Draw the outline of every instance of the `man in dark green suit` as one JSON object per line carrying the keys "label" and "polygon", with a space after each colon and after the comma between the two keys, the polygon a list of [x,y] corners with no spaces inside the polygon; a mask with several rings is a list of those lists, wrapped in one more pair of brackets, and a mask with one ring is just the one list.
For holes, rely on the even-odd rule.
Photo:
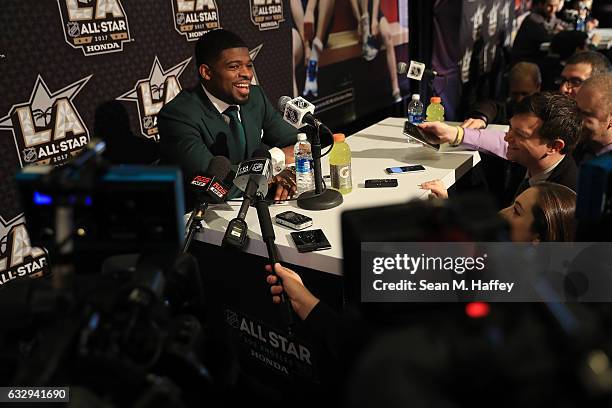
{"label": "man in dark green suit", "polygon": [[199,39],[195,48],[195,57],[201,82],[195,89],[182,91],[170,102],[163,107],[158,116],[162,163],[180,165],[186,181],[206,172],[213,156],[226,156],[235,170],[241,161],[250,157],[255,150],[264,148],[270,151],[274,173],[278,173],[273,180],[277,185],[275,200],[284,200],[296,192],[295,178],[288,172],[282,171],[286,164],[293,163],[293,147],[297,139],[297,131],[285,122],[267,98],[259,86],[250,84],[253,77],[253,64],[246,45],[235,33],[220,29],[208,32]]}

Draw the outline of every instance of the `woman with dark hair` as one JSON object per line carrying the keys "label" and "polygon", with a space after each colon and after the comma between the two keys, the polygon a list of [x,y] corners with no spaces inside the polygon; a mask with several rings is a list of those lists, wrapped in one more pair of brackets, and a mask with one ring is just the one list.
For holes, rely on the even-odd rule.
{"label": "woman with dark hair", "polygon": [[[576,202],[576,193],[571,189],[559,184],[548,182],[540,182],[528,188],[516,197],[512,205],[503,209],[499,213],[508,223],[510,227],[510,237],[513,242],[570,242],[574,240],[574,217]],[[430,198],[439,198],[444,199],[448,198],[448,193],[441,180],[433,180],[421,184],[419,188],[430,190]]]}
{"label": "woman with dark hair", "polygon": [[576,193],[567,187],[558,184],[547,182],[540,182],[526,190],[517,197],[512,205],[500,211],[500,215],[506,219],[510,226],[511,239],[515,242],[570,242],[574,240],[574,217],[576,202]]}

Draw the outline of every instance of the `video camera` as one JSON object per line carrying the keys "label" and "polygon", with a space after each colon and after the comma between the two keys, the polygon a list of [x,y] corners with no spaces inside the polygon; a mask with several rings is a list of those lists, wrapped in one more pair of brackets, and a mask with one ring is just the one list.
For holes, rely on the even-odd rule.
{"label": "video camera", "polygon": [[99,161],[99,149],[88,148],[66,167],[36,166],[26,167],[16,176],[31,242],[48,250],[52,275],[42,279],[18,279],[4,288],[0,302],[0,345],[8,350],[21,349],[24,340],[32,346],[25,353],[13,353],[18,359],[4,359],[5,366],[16,369],[4,371],[5,383],[38,386],[68,383],[93,401],[111,401],[119,406],[152,406],[160,403],[165,406],[193,406],[206,400],[212,379],[203,361],[204,345],[204,294],[197,261],[189,254],[179,254],[184,240],[183,180],[179,169],[168,167],[121,166],[109,167]]}

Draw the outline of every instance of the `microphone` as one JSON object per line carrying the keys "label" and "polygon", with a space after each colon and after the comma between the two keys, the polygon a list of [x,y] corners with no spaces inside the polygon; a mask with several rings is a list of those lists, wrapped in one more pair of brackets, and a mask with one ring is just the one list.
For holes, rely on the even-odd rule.
{"label": "microphone", "polygon": [[95,159],[99,157],[106,149],[106,142],[100,139],[92,138],[87,145],[83,152],[79,155],[70,163],[66,167],[75,170],[80,169],[90,161]]}
{"label": "microphone", "polygon": [[[104,163],[100,166],[102,155],[106,149],[106,141],[96,138],[92,138],[87,144],[78,156],[64,166],[54,168],[47,174],[43,177],[42,181],[46,186],[54,188],[68,189],[72,188],[79,183],[81,187],[93,188],[93,185],[97,180],[86,177],[86,173],[90,170],[95,170],[97,166],[103,167]],[[75,176],[80,176],[83,180],[76,180]]]}
{"label": "microphone", "polygon": [[321,135],[326,134],[332,136],[331,130],[321,122],[313,116],[315,106],[303,98],[299,97],[293,99],[287,96],[282,96],[278,102],[278,108],[283,114],[283,119],[294,127],[299,129],[305,125],[309,125],[315,129],[311,134],[311,143],[314,168],[315,190],[301,194],[298,200],[298,206],[305,209],[312,210],[320,210],[332,208],[342,203],[342,196],[338,191],[331,189],[323,189],[321,166]]}
{"label": "microphone", "polygon": [[423,76],[425,75],[434,77],[438,76],[442,77],[445,76],[440,74],[436,71],[431,69],[426,69],[425,64],[417,61],[410,61],[409,65],[404,62],[399,62],[397,65],[397,73],[401,75],[405,73],[408,78],[421,81]]}
{"label": "microphone", "polygon": [[202,203],[219,203],[223,202],[229,191],[228,187],[224,185],[223,181],[231,172],[231,163],[225,156],[214,156],[211,160],[206,172],[209,176],[197,175],[189,184],[190,188],[196,195],[198,199],[198,205]]}
{"label": "microphone", "polygon": [[214,156],[210,163],[207,172],[212,176],[196,176],[189,184],[190,189],[194,192],[197,198],[195,206],[187,223],[187,227],[188,233],[183,246],[182,253],[188,252],[189,247],[195,233],[201,229],[201,222],[204,218],[206,209],[210,203],[219,203],[223,202],[229,192],[229,188],[222,182],[231,172],[231,164],[227,158],[222,156]]}
{"label": "microphone", "polygon": [[297,97],[293,99],[287,96],[280,96],[278,103],[278,108],[283,114],[283,119],[294,127],[298,129],[306,125],[317,127],[322,123],[314,117],[313,113],[316,107],[305,99],[301,97]]}
{"label": "microphone", "polygon": [[247,238],[247,225],[245,221],[245,217],[252,202],[254,202],[257,195],[264,196],[268,193],[268,183],[272,174],[270,154],[267,150],[259,149],[252,154],[252,158],[241,162],[233,182],[235,186],[244,192],[243,202],[236,218],[230,221],[222,242],[223,246],[231,246],[242,249],[246,246]]}
{"label": "microphone", "polygon": [[204,176],[196,176],[190,183],[191,190],[195,193],[198,199],[198,203],[203,202],[217,204],[224,202],[226,197],[229,192],[229,188],[222,182],[220,177],[214,176],[210,177]]}

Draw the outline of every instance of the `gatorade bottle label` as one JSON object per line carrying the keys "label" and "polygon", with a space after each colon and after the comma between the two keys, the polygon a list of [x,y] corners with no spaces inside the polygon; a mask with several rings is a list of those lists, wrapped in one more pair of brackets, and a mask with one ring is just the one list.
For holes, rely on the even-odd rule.
{"label": "gatorade bottle label", "polygon": [[331,181],[332,188],[340,190],[348,190],[352,189],[351,167],[350,162],[349,164],[337,165],[330,165]]}

